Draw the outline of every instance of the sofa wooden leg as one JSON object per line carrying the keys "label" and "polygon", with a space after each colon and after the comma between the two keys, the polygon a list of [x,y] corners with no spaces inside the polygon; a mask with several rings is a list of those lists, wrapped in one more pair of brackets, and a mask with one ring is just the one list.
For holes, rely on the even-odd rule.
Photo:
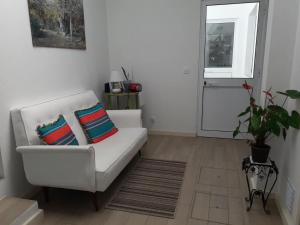
{"label": "sofa wooden leg", "polygon": [[93,204],[95,208],[95,211],[98,211],[99,209],[98,201],[97,196],[97,192],[93,193],[91,193],[91,197]]}
{"label": "sofa wooden leg", "polygon": [[46,203],[50,202],[49,201],[49,187],[44,187],[42,188],[43,190],[44,198]]}

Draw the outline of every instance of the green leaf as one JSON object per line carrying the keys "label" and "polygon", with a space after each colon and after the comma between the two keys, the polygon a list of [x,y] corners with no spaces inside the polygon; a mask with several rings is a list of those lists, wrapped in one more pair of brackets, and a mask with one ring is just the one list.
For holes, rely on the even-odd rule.
{"label": "green leaf", "polygon": [[245,111],[239,114],[238,117],[241,117],[249,113],[251,108],[249,107],[251,106],[247,107]]}
{"label": "green leaf", "polygon": [[289,120],[290,117],[288,115],[286,116],[287,115],[282,115],[278,120],[278,121],[285,129],[289,129],[290,125]]}
{"label": "green leaf", "polygon": [[271,132],[277,136],[280,136],[280,133],[281,129],[279,125],[275,122],[271,123],[270,122],[270,126]]}
{"label": "green leaf", "polygon": [[275,114],[272,114],[272,119],[276,120],[283,126],[287,129],[288,129],[290,125],[289,122],[290,117],[288,111],[282,107],[278,106],[272,106],[274,107],[270,107]]}
{"label": "green leaf", "polygon": [[239,134],[239,130],[235,130],[233,133],[233,138],[234,138]]}
{"label": "green leaf", "polygon": [[285,92],[277,91],[277,93],[283,95],[287,96],[289,95]]}
{"label": "green leaf", "polygon": [[240,132],[240,127],[242,123],[241,122],[240,120],[239,123],[239,124],[233,133],[233,138],[235,138]]}
{"label": "green leaf", "polygon": [[289,121],[290,126],[296,129],[300,129],[300,116],[298,112],[294,110],[295,111],[292,111]]}
{"label": "green leaf", "polygon": [[290,125],[289,122],[290,117],[288,111],[282,107],[277,105],[271,105],[269,106],[268,107],[268,117],[270,120],[278,122],[287,129],[288,129]]}
{"label": "green leaf", "polygon": [[259,115],[255,114],[254,113],[251,119],[251,125],[254,130],[256,130],[260,128],[261,121],[261,117]]}
{"label": "green leaf", "polygon": [[299,99],[300,97],[300,92],[296,90],[287,90],[286,92],[290,98],[295,99]]}
{"label": "green leaf", "polygon": [[285,92],[276,92],[282,95],[284,95],[290,97],[292,99],[300,99],[300,92],[296,90],[288,90]]}
{"label": "green leaf", "polygon": [[269,105],[267,108],[275,112],[281,113],[285,113],[288,114],[287,110],[280,106],[276,105]]}

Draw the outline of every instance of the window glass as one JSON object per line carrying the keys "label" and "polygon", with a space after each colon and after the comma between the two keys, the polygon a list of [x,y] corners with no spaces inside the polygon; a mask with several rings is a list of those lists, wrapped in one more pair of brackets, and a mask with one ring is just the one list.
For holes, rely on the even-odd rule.
{"label": "window glass", "polygon": [[231,22],[232,23],[207,23],[206,28],[206,67],[209,68],[220,67],[231,68],[232,66],[233,45],[234,41],[234,28],[235,24]]}
{"label": "window glass", "polygon": [[207,6],[206,33],[205,60],[205,69],[204,78],[253,78],[255,55],[257,27],[259,7],[259,3],[244,3],[240,4],[218,5]]}

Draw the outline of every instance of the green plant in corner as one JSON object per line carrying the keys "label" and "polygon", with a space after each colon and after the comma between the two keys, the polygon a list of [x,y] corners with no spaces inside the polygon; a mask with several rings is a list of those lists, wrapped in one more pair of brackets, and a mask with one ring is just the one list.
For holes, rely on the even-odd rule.
{"label": "green plant in corner", "polygon": [[[266,144],[271,136],[282,136],[285,140],[287,135],[287,130],[292,127],[292,128],[299,129],[300,127],[300,116],[298,112],[294,110],[289,113],[285,108],[288,99],[300,99],[300,92],[296,90],[288,90],[284,92],[276,92],[279,94],[284,96],[285,98],[281,105],[275,103],[275,96],[273,96],[271,89],[264,91],[265,97],[264,105],[262,106],[256,104],[256,101],[253,96],[253,87],[245,81],[243,88],[248,92],[249,96],[249,104],[245,110],[238,115],[239,123],[236,129],[234,130],[233,135],[234,138],[241,133],[241,127],[246,125],[247,129],[246,132],[252,135],[254,141],[250,142],[252,149],[252,157],[256,159],[255,161],[260,162],[266,162],[271,147]],[[264,154],[262,157],[262,152]]]}

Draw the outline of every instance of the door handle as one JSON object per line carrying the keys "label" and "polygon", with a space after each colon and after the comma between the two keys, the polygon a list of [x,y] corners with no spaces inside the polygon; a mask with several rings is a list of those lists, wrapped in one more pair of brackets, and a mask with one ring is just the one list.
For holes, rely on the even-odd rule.
{"label": "door handle", "polygon": [[220,84],[217,82],[210,82],[204,81],[204,87],[213,88],[241,88],[241,86],[239,85],[228,85]]}
{"label": "door handle", "polygon": [[217,86],[217,83],[215,82],[210,82],[204,81],[204,86],[209,86],[209,87],[213,86]]}

